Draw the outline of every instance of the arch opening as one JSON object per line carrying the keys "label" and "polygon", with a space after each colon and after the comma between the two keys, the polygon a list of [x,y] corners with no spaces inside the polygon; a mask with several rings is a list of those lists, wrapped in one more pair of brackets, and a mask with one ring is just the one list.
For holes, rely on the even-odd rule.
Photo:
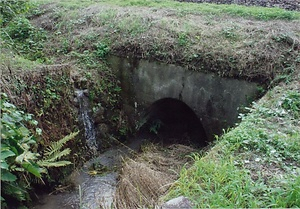
{"label": "arch opening", "polygon": [[166,145],[176,143],[188,145],[192,145],[202,147],[206,146],[208,140],[203,126],[200,120],[195,113],[187,104],[180,100],[172,98],[165,98],[157,100],[148,107],[143,115],[142,121],[141,125],[137,134],[140,137],[147,138],[155,142],[162,143]]}

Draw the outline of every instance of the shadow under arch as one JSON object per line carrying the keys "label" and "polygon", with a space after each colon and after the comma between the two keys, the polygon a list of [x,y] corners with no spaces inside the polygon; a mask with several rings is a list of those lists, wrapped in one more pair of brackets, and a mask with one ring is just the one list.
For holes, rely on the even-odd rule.
{"label": "shadow under arch", "polygon": [[146,110],[142,118],[142,121],[139,130],[136,134],[140,137],[148,138],[156,142],[161,142],[164,144],[181,143],[179,144],[192,145],[202,147],[206,146],[208,141],[206,133],[200,120],[191,108],[186,104],[182,101],[177,99],[171,98],[164,98],[156,101],[149,106]]}

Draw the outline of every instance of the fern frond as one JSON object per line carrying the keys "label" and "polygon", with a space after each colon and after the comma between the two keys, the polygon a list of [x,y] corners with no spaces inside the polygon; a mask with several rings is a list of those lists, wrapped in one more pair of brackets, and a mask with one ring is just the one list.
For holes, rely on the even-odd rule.
{"label": "fern frond", "polygon": [[58,167],[65,166],[71,164],[71,162],[69,161],[56,161],[58,160],[62,159],[61,158],[70,154],[71,150],[70,148],[67,148],[61,151],[61,150],[65,144],[76,136],[79,132],[75,132],[66,136],[60,140],[56,142],[52,142],[49,146],[44,152],[44,157],[43,159],[38,161],[37,164],[42,167]]}
{"label": "fern frond", "polygon": [[67,148],[62,151],[58,151],[54,153],[50,156],[49,156],[46,158],[44,158],[44,161],[53,162],[60,159],[65,156],[69,155],[71,151],[71,149],[69,148]]}
{"label": "fern frond", "polygon": [[75,132],[68,135],[56,142],[52,142],[49,147],[48,147],[44,153],[44,156],[50,156],[59,151],[65,144],[76,136],[78,135],[79,131],[77,132]]}

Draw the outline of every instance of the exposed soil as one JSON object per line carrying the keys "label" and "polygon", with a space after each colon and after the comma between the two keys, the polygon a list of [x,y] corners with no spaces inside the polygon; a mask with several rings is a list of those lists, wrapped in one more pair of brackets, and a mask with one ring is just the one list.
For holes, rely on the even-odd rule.
{"label": "exposed soil", "polygon": [[179,0],[177,1],[184,2],[204,3],[227,4],[234,4],[250,6],[254,6],[271,7],[275,7],[282,8],[288,10],[300,11],[300,1],[298,0]]}

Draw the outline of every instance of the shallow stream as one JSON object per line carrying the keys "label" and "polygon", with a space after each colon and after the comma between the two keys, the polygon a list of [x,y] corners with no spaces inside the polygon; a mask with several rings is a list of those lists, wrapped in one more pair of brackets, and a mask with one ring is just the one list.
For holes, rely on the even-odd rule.
{"label": "shallow stream", "polygon": [[120,167],[123,157],[128,156],[132,150],[126,147],[119,147],[107,151],[101,154],[97,157],[89,161],[80,169],[73,172],[70,177],[70,181],[74,184],[74,190],[70,192],[58,193],[60,194],[45,195],[41,196],[37,205],[32,209],[52,209],[57,208],[64,209],[68,209],[72,208],[77,209],[90,209],[109,208],[113,203],[114,194],[116,189],[118,174],[118,168]]}

